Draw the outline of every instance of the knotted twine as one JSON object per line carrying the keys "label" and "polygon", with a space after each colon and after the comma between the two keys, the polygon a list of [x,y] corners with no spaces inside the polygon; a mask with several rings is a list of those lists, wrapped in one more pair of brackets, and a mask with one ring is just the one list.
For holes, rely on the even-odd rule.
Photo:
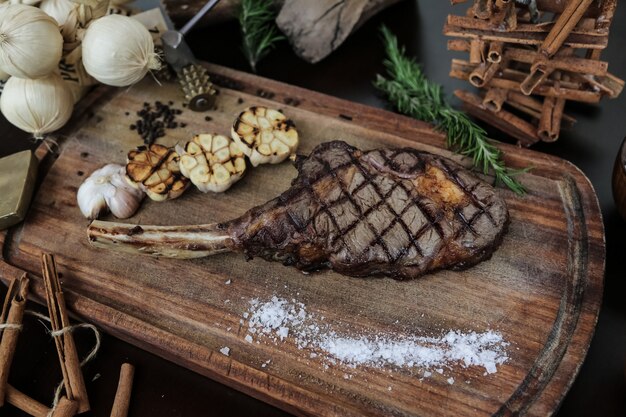
{"label": "knotted twine", "polygon": [[[51,322],[49,317],[35,311],[27,310],[25,313],[38,318],[49,334],[53,337],[60,337],[66,333],[70,333],[79,328],[86,328],[92,330],[96,340],[95,345],[85,358],[81,361],[79,365],[81,368],[95,357],[101,346],[101,335],[98,329],[93,324],[85,323],[81,323],[64,327],[58,330],[50,330],[41,320]],[[55,388],[52,405],[47,417],[51,417],[59,402],[64,385],[64,380],[62,379]],[[22,325],[12,325],[14,326],[18,326],[21,331]]]}

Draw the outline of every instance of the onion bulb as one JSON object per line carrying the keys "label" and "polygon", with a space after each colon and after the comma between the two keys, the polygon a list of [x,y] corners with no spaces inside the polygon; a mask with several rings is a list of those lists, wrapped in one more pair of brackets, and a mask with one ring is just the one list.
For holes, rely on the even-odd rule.
{"label": "onion bulb", "polygon": [[141,80],[149,70],[155,70],[161,68],[158,56],[154,51],[154,46],[152,38],[147,28],[133,18],[119,15],[108,15],[92,22],[87,29],[82,43],[83,63],[86,70],[90,75],[103,84],[120,87],[131,85]]}
{"label": "onion bulb", "polygon": [[16,77],[33,79],[48,75],[56,69],[61,58],[63,41],[57,22],[51,17],[36,7],[19,4],[11,4],[0,8],[0,69],[9,74]]}
{"label": "onion bulb", "polygon": [[25,131],[33,134],[35,138],[42,138],[45,134],[59,129],[68,121],[71,116],[73,108],[73,98],[72,93],[67,85],[58,74],[54,73],[45,77],[33,80],[14,77],[9,78],[0,97],[0,109],[2,113],[10,123]]}
{"label": "onion bulb", "polygon": [[39,8],[50,16],[56,20],[59,26],[63,26],[67,22],[70,12],[79,5],[69,0],[42,0]]}

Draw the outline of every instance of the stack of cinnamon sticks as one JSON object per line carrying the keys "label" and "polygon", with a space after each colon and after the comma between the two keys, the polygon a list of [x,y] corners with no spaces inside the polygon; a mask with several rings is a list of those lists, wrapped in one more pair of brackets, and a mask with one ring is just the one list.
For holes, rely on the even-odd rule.
{"label": "stack of cinnamon sticks", "polygon": [[[90,410],[90,405],[78,355],[72,333],[73,326],[70,324],[64,296],[61,286],[54,257],[49,254],[42,254],[42,274],[53,337],[56,346],[62,373],[64,393],[50,408],[12,387],[8,382],[8,378],[19,335],[22,329],[24,316],[30,281],[26,274],[19,278],[11,281],[0,314],[0,408],[7,402],[30,415],[37,417],[71,417]],[[128,412],[134,368],[131,364],[122,364],[118,389],[110,416],[125,417]]]}
{"label": "stack of cinnamon sticks", "polygon": [[[463,91],[455,91],[468,112],[517,139],[521,145],[529,146],[539,141],[551,142],[558,139],[562,125],[575,123],[574,119],[564,114],[566,100],[597,104],[603,97],[616,98],[624,88],[624,81],[608,73],[608,63],[601,60],[601,51],[607,47],[609,30],[618,0],[536,0],[536,10],[514,0],[474,0],[465,16],[449,15],[444,30],[445,35],[457,38],[448,42],[448,50],[470,53],[468,60],[453,59],[450,76],[468,81],[482,90],[479,95]],[[452,0],[452,4],[465,3],[470,0]]]}

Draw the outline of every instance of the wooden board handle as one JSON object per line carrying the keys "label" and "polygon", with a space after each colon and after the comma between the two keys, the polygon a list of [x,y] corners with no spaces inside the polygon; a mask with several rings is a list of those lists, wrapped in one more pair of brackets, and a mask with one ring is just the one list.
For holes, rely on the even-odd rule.
{"label": "wooden board handle", "polygon": [[143,226],[120,223],[100,221],[95,220],[88,226],[88,235],[89,241],[93,246],[132,253],[183,259],[203,257],[230,251],[226,244],[231,239],[227,232],[219,229],[217,224],[182,226]]}

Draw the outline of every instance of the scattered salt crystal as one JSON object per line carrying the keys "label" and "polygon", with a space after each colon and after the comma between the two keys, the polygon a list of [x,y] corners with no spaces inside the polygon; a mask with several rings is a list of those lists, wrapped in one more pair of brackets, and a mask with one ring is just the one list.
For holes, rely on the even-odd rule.
{"label": "scattered salt crystal", "polygon": [[447,379],[447,381],[450,385],[454,384],[454,378],[451,377]]}
{"label": "scattered salt crystal", "polygon": [[230,285],[232,281],[230,280],[232,279],[229,279],[226,281],[225,282],[226,285]]}
{"label": "scattered salt crystal", "polygon": [[425,371],[423,375],[423,376],[427,378],[432,376],[432,372],[429,371]]}
{"label": "scattered salt crystal", "polygon": [[283,326],[278,329],[277,334],[281,339],[281,340],[287,337],[289,333],[289,329],[288,328]]}
{"label": "scattered salt crystal", "polygon": [[268,365],[265,363],[264,363],[260,366],[263,368],[264,368]]}
{"label": "scattered salt crystal", "polygon": [[229,326],[226,330],[229,332],[230,332],[232,328],[230,327]]}
{"label": "scattered salt crystal", "polygon": [[244,339],[249,343],[252,343],[253,341],[253,340],[252,336],[248,334],[249,335],[246,335]]}
{"label": "scattered salt crystal", "polygon": [[229,356],[230,348],[228,347],[224,347],[219,350],[220,352],[221,353],[226,356]]}
{"label": "scattered salt crystal", "polygon": [[[267,303],[256,299],[249,300],[250,309],[242,315],[248,320],[248,330],[260,338],[276,343],[290,335],[298,349],[308,349],[325,352],[325,362],[332,364],[340,364],[354,368],[358,366],[420,368],[434,368],[441,375],[445,369],[457,363],[464,367],[475,366],[483,367],[487,373],[497,372],[497,365],[505,363],[508,359],[506,352],[507,343],[499,333],[489,330],[481,333],[452,330],[438,336],[399,335],[393,334],[362,332],[358,337],[335,329],[331,323],[323,322],[324,318],[308,312],[305,305],[295,299],[288,300],[274,295]],[[424,378],[433,374],[429,371],[424,371]],[[249,334],[246,338],[250,343],[253,339]],[[309,356],[316,357],[316,353]]]}
{"label": "scattered salt crystal", "polygon": [[389,385],[387,389],[389,390],[387,391],[389,391],[393,390],[392,389],[391,385],[390,387]]}
{"label": "scattered salt crystal", "polygon": [[230,299],[227,299],[223,302],[227,304],[228,303],[230,303]]}

